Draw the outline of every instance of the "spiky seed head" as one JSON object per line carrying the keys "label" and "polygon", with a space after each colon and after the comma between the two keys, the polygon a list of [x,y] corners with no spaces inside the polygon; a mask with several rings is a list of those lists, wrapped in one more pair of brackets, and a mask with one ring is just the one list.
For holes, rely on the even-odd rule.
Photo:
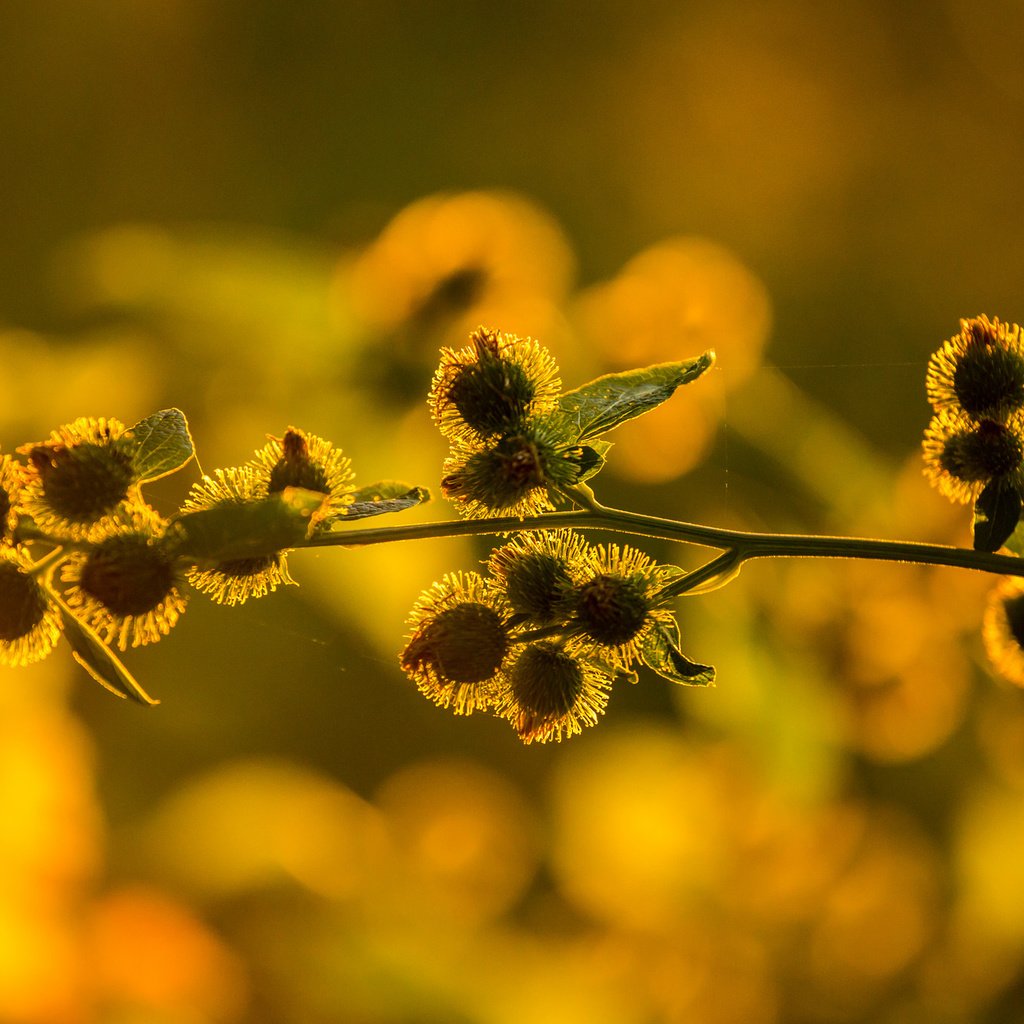
{"label": "spiky seed head", "polygon": [[75,524],[89,524],[114,510],[126,498],[134,477],[130,455],[125,452],[90,444],[72,446],[36,446],[28,452],[28,461],[40,478],[42,494],[55,514]]}
{"label": "spiky seed head", "polygon": [[304,434],[292,428],[288,428],[281,442],[281,456],[271,469],[268,484],[268,493],[277,493],[291,486],[327,493],[326,476],[322,468],[310,459],[309,447]]}
{"label": "spiky seed head", "polygon": [[441,482],[442,494],[459,504],[460,510],[471,516],[479,516],[522,513],[550,508],[545,489],[548,479],[546,471],[547,453],[545,447],[524,435],[514,435],[500,439],[485,450],[473,452],[463,459],[456,455],[446,461],[446,473]]}
{"label": "spiky seed head", "polygon": [[950,437],[940,457],[942,468],[960,480],[967,482],[980,482],[1007,475],[1020,467],[1022,460],[1022,450],[1021,439],[1005,425],[991,420],[982,420],[975,429]]}
{"label": "spiky seed head", "polygon": [[512,694],[522,710],[535,721],[549,721],[563,716],[573,708],[582,691],[584,678],[581,662],[555,643],[543,641],[526,646],[509,671]]}
{"label": "spiky seed head", "polygon": [[485,605],[473,602],[466,602],[457,605],[422,623],[406,647],[402,657],[402,666],[409,673],[429,673],[439,681],[455,684],[481,683],[493,678],[500,668],[508,651],[508,637],[505,625],[495,610]]}
{"label": "spiky seed head", "polygon": [[2,561],[0,565],[0,641],[11,642],[25,637],[42,622],[47,610],[47,602],[41,589],[33,577],[11,561]]}
{"label": "spiky seed head", "polygon": [[62,622],[59,609],[47,590],[31,571],[32,561],[24,551],[14,548],[0,549],[0,664],[13,667],[22,666],[41,660],[51,652],[60,637]]}
{"label": "spiky seed head", "polygon": [[470,346],[461,350],[442,349],[440,363],[434,377],[428,401],[439,428],[451,440],[472,443],[492,437],[521,431],[529,419],[553,410],[560,385],[557,366],[547,350],[531,339],[480,327],[470,335]]}
{"label": "spiky seed head", "polygon": [[615,646],[626,644],[636,636],[646,623],[651,608],[642,581],[609,573],[601,573],[578,588],[576,593],[575,614],[585,635],[602,645]]}
{"label": "spiky seed head", "polygon": [[936,411],[953,410],[978,418],[1003,419],[1011,413],[1024,407],[1024,345],[1019,326],[982,316],[960,320],[961,331],[949,339],[930,357],[926,378],[926,388],[929,400]]}
{"label": "spiky seed head", "polygon": [[138,616],[153,610],[169,595],[174,586],[176,574],[174,559],[142,534],[113,535],[97,545],[87,556],[80,575],[79,584],[83,591],[102,603],[114,616]]}

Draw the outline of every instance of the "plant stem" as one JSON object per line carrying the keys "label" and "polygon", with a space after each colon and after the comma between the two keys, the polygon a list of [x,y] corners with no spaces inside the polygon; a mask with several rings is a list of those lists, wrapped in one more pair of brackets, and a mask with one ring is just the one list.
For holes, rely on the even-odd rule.
{"label": "plant stem", "polygon": [[730,559],[716,559],[694,572],[702,574],[678,593],[691,589],[731,565],[763,557],[811,557],[848,558],[949,566],[1002,575],[1024,576],[1024,559],[1011,555],[1002,555],[949,546],[913,542],[844,537],[757,533],[710,527],[610,508],[595,502],[592,508],[549,513],[521,518],[509,517],[350,530],[340,529],[311,537],[302,547],[346,546],[355,547],[405,540],[434,539],[562,528],[599,529],[716,548],[730,554]]}

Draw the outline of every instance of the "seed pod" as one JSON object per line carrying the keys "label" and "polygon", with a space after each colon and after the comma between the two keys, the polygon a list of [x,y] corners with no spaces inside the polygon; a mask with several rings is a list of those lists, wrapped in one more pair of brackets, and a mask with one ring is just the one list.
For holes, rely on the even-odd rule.
{"label": "seed pod", "polygon": [[964,413],[971,417],[1001,420],[1024,407],[1024,342],[1017,324],[1006,324],[983,315],[975,318],[961,320],[961,332],[949,339],[930,357],[926,378],[928,399],[936,411],[950,410]]}
{"label": "seed pod", "polygon": [[470,444],[496,436],[519,432],[529,419],[552,411],[560,388],[557,366],[547,350],[532,340],[480,327],[471,336],[471,345],[461,350],[442,349],[440,365],[435,373],[428,401],[434,418],[442,432],[451,440]]}
{"label": "seed pod", "polygon": [[149,508],[138,508],[114,523],[109,534],[89,550],[73,553],[62,567],[62,580],[68,587],[66,595],[67,604],[97,631],[105,642],[115,644],[122,650],[155,642],[168,634],[185,610],[187,598],[183,593],[185,565],[176,558],[166,539],[167,523]]}
{"label": "seed pod", "polygon": [[594,725],[605,709],[612,681],[609,676],[559,642],[541,641],[526,646],[508,669],[510,685],[507,697],[497,711],[510,722],[524,743],[557,741],[580,732],[584,726]]}
{"label": "seed pod", "polygon": [[568,530],[545,530],[519,536],[493,551],[488,562],[488,568],[497,586],[503,588],[514,611],[532,625],[542,626],[565,620],[571,615],[574,589],[581,580],[589,548],[580,536]]}
{"label": "seed pod", "polygon": [[503,597],[477,573],[448,574],[421,596],[409,618],[411,635],[401,655],[401,666],[422,692],[441,707],[450,707],[461,715],[492,706],[507,683],[501,671],[510,650],[510,633],[507,625],[510,611]]}
{"label": "seed pod", "polygon": [[354,475],[349,459],[329,441],[289,426],[281,439],[271,437],[269,443],[255,454],[252,465],[257,474],[265,477],[267,494],[279,493],[288,487],[297,487],[327,495],[328,499],[315,515],[316,520],[340,516],[352,501]]}
{"label": "seed pod", "polygon": [[41,530],[61,539],[90,540],[102,536],[112,517],[128,503],[141,504],[138,489],[139,477],[133,462],[134,444],[126,428],[118,420],[81,418],[55,430],[48,441],[21,446],[18,451],[29,458],[22,498],[24,512],[32,517]]}
{"label": "seed pod", "polygon": [[1024,414],[1016,413],[1006,423],[985,419],[977,421],[964,414],[947,410],[934,416],[926,432],[923,444],[924,470],[933,485],[953,501],[968,503],[975,501],[986,485],[994,479],[1003,479],[1017,487],[1024,482]]}
{"label": "seed pod", "polygon": [[31,559],[17,548],[0,549],[0,665],[23,666],[43,659],[50,653],[61,635],[61,616],[58,608],[45,589],[31,572]]}

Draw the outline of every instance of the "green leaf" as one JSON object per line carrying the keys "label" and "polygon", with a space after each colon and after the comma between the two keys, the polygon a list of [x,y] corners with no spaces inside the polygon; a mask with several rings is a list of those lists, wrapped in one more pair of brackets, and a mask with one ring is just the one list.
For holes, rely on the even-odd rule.
{"label": "green leaf", "polygon": [[181,514],[172,522],[175,533],[174,549],[177,554],[200,561],[221,562],[270,556],[286,549],[302,545],[309,537],[314,516],[328,498],[324,493],[294,487],[288,487],[265,498],[245,502],[221,504],[205,510]]}
{"label": "green leaf", "polygon": [[1004,543],[1004,546],[1011,552],[1019,556],[1024,556],[1024,523],[1019,523],[1014,531]]}
{"label": "green leaf", "polygon": [[985,487],[979,496],[974,506],[974,550],[992,553],[1002,547],[1014,533],[1020,521],[1022,508],[1021,494],[1017,486],[1002,478],[996,478]]}
{"label": "green leaf", "polygon": [[661,624],[648,635],[641,647],[641,658],[645,665],[664,678],[672,682],[688,685],[706,686],[714,684],[715,672],[714,667],[693,662],[680,652],[678,644],[678,628],[673,621],[671,627]]}
{"label": "green leaf", "polygon": [[354,499],[353,503],[345,507],[341,514],[329,520],[332,525],[404,510],[429,501],[431,496],[428,489],[420,487],[413,487],[403,482],[386,480],[356,490],[353,495]]}
{"label": "green leaf", "polygon": [[572,424],[574,440],[587,441],[603,434],[624,422],[651,410],[666,401],[678,387],[701,376],[714,362],[714,353],[709,351],[691,360],[658,364],[645,368],[605,375],[560,396],[556,413]]}
{"label": "green leaf", "polygon": [[194,447],[185,416],[180,410],[173,408],[160,411],[136,423],[130,430],[134,444],[133,462],[141,482],[156,480],[173,472],[185,465],[194,454]]}
{"label": "green leaf", "polygon": [[80,620],[59,596],[53,594],[61,608],[64,622],[64,633],[72,647],[73,656],[91,677],[106,689],[122,698],[129,698],[141,704],[149,706],[157,705],[159,701],[149,696],[114,653],[88,624]]}
{"label": "green leaf", "polygon": [[576,475],[575,483],[582,483],[594,476],[603,469],[606,463],[606,455],[614,443],[606,441],[596,440],[591,444],[574,446],[565,453],[564,458],[575,467]]}

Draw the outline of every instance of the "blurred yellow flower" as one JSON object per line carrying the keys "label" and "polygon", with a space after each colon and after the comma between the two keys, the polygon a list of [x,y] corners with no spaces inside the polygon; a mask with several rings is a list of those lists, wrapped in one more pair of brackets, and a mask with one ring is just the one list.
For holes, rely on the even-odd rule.
{"label": "blurred yellow flower", "polygon": [[[374,797],[398,856],[385,887],[393,891],[374,897],[386,901],[385,918],[398,911],[408,913],[409,902],[450,920],[474,926],[496,919],[514,906],[532,880],[537,867],[541,835],[533,808],[513,782],[473,761],[445,758],[411,763],[386,778]],[[411,921],[412,931],[422,926]]]}
{"label": "blurred yellow flower", "polygon": [[694,467],[705,454],[721,418],[725,396],[749,378],[759,364],[771,325],[771,304],[763,282],[728,249],[699,237],[675,237],[650,247],[631,259],[614,278],[587,289],[577,301],[576,319],[582,335],[609,368],[618,370],[673,360],[712,348],[717,354],[717,371],[687,390],[683,400],[669,403],[616,431],[616,471],[637,480],[668,480]]}
{"label": "blurred yellow flower", "polygon": [[564,299],[573,275],[573,258],[566,239],[551,217],[529,200],[510,193],[483,191],[434,195],[416,201],[397,214],[351,268],[351,301],[358,315],[377,330],[392,331],[404,324],[413,334],[426,334],[428,338],[463,336],[480,322],[514,324],[517,331],[545,335],[550,315],[545,308]]}
{"label": "blurred yellow flower", "polygon": [[155,888],[131,884],[102,895],[91,907],[86,939],[92,973],[91,980],[97,1005],[104,1013],[140,1015],[139,1019],[198,1020],[222,1024],[241,1020],[247,997],[245,972],[241,960],[194,913]]}

